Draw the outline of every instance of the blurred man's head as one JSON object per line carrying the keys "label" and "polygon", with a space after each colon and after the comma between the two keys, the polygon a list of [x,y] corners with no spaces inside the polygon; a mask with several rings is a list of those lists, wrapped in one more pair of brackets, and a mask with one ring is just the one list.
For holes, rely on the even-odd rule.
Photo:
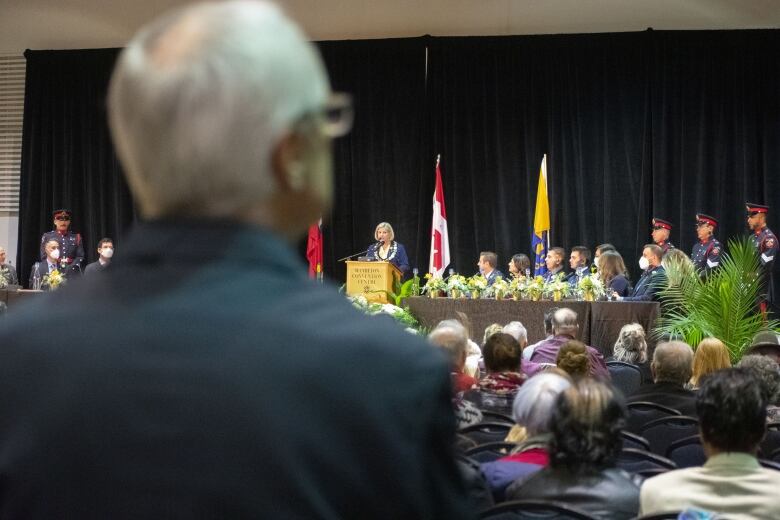
{"label": "blurred man's head", "polygon": [[467,355],[468,336],[465,328],[458,320],[444,320],[433,329],[429,335],[429,341],[435,345],[442,348],[448,355],[454,368],[461,372],[464,367]]}
{"label": "blurred man's head", "polygon": [[737,368],[723,370],[710,374],[704,378],[696,399],[696,409],[700,424],[701,434],[705,449],[710,456],[722,452],[738,452],[755,453],[765,433],[767,401],[759,383],[748,369]]}
{"label": "blurred man's head", "polygon": [[579,326],[577,320],[577,316],[576,312],[568,308],[560,308],[555,311],[552,318],[552,322],[553,332],[555,336],[568,336],[572,338],[576,338],[579,332]]}
{"label": "blurred man's head", "polygon": [[260,224],[288,237],[298,236],[329,207],[332,198],[331,137],[345,132],[347,124],[333,125],[329,117],[336,108],[342,115],[348,111],[344,99],[333,101],[323,64],[314,47],[294,24],[271,2],[245,0],[190,5],[155,20],[139,31],[120,56],[109,88],[109,120],[115,144],[130,186],[145,218],[190,217],[225,218]]}

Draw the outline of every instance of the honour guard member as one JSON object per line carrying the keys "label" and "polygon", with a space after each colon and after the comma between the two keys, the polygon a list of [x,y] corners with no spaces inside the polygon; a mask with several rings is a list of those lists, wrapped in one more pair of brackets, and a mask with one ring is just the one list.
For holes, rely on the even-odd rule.
{"label": "honour guard member", "polygon": [[45,245],[50,240],[56,240],[60,246],[60,260],[62,267],[68,271],[75,269],[81,272],[81,265],[85,256],[82,237],[79,233],[74,233],[70,230],[71,218],[71,211],[66,209],[58,209],[53,212],[54,223],[55,229],[43,234],[41,241],[40,260],[46,259]]}
{"label": "honour guard member", "polygon": [[767,294],[766,301],[771,304],[775,302],[774,295],[774,278],[773,273],[774,261],[778,251],[778,243],[777,238],[773,232],[766,226],[766,219],[769,206],[752,203],[746,203],[747,219],[747,225],[752,232],[751,241],[758,251],[761,263],[767,274]]}
{"label": "honour guard member", "polygon": [[698,272],[706,274],[715,268],[719,266],[721,257],[722,245],[713,235],[715,229],[718,225],[718,221],[714,217],[700,213],[696,215],[696,224],[697,236],[699,240],[693,247],[691,255],[691,259]]}
{"label": "honour guard member", "polygon": [[670,235],[672,228],[672,224],[666,220],[654,217],[651,222],[652,226],[651,236],[655,244],[662,248],[663,255],[670,249],[674,248],[674,245],[669,240]]}

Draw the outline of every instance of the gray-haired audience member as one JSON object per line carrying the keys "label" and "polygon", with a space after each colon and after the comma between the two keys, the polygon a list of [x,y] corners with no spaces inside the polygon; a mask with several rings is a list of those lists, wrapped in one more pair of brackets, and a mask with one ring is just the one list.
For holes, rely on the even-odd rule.
{"label": "gray-haired audience member", "polygon": [[477,383],[476,379],[464,373],[464,369],[466,361],[468,345],[468,338],[466,328],[457,320],[451,319],[440,322],[430,333],[428,337],[430,342],[440,347],[448,354],[452,365],[452,376],[453,390],[456,394],[473,388]]}
{"label": "gray-haired audience member", "polygon": [[[543,363],[556,364],[558,352],[563,344],[579,336],[579,324],[576,312],[568,308],[560,308],[554,312],[552,319],[553,337],[539,343],[531,356],[530,361],[534,363]],[[590,374],[599,378],[609,379],[609,374],[603,356],[593,347],[587,346],[588,355],[590,360]]]}
{"label": "gray-haired audience member", "polygon": [[141,217],[111,268],[22,308],[0,326],[0,479],[0,515],[4,518],[472,518],[452,449],[455,437],[447,356],[420,338],[404,333],[396,324],[363,316],[332,285],[311,284],[294,247],[311,224],[330,210],[332,199],[332,140],[350,129],[350,98],[332,94],[318,49],[273,2],[245,0],[190,4],[162,16],[143,27],[119,55],[109,86],[108,113],[115,146]]}
{"label": "gray-haired audience member", "polygon": [[526,437],[511,454],[496,461],[482,464],[483,473],[496,501],[504,501],[504,492],[507,486],[519,478],[527,476],[547,465],[549,458],[549,446],[551,422],[558,395],[571,386],[571,381],[560,374],[545,372],[533,376],[520,388],[513,402],[513,418],[519,426],[525,429]]}
{"label": "gray-haired audience member", "polygon": [[9,285],[18,285],[18,278],[16,270],[14,266],[7,263],[6,250],[0,246],[0,288],[6,287]]}
{"label": "gray-haired audience member", "polygon": [[615,343],[613,349],[613,360],[635,365],[640,368],[643,383],[649,383],[653,380],[648,357],[648,350],[645,332],[643,327],[638,323],[631,323],[623,326]]}
{"label": "gray-haired audience member", "polygon": [[656,347],[651,365],[651,371],[653,375],[653,383],[644,385],[627,397],[628,402],[651,402],[680,411],[684,415],[695,416],[696,412],[695,403],[695,393],[683,387],[690,379],[692,372],[693,351],[690,346],[681,341],[671,341],[665,343],[661,343]]}
{"label": "gray-haired audience member", "polygon": [[700,423],[701,439],[708,459],[704,466],[671,471],[649,479],[642,485],[640,516],[657,514],[693,508],[720,514],[724,518],[739,520],[780,518],[780,502],[776,499],[780,484],[780,470],[762,468],[756,458],[756,453],[766,431],[765,419],[767,402],[760,385],[751,371],[743,368],[719,370],[705,377],[697,395],[696,406]]}
{"label": "gray-haired audience member", "polygon": [[767,401],[767,422],[775,422],[780,420],[780,368],[775,360],[771,357],[763,355],[754,354],[743,356],[737,366],[747,370],[751,373],[760,386],[763,394]]}
{"label": "gray-haired audience member", "polygon": [[558,307],[552,307],[545,311],[543,319],[543,323],[545,335],[545,338],[536,343],[529,345],[523,349],[523,359],[530,360],[531,357],[535,349],[540,343],[553,337],[553,326],[552,324],[554,312],[558,310]]}
{"label": "gray-haired audience member", "polygon": [[512,321],[503,327],[502,332],[507,333],[516,339],[520,345],[522,349],[528,344],[527,335],[527,331],[525,327],[521,322],[517,321]]}

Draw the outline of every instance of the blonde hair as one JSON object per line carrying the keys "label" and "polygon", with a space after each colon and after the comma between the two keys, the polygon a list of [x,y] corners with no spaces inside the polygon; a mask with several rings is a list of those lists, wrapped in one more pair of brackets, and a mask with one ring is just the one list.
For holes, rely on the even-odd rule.
{"label": "blonde hair", "polygon": [[696,389],[699,385],[703,376],[722,369],[732,367],[728,350],[723,342],[716,338],[706,338],[700,342],[695,351],[693,359],[693,373],[690,380],[690,385]]}
{"label": "blonde hair", "polygon": [[374,236],[375,240],[379,240],[378,236],[378,232],[380,229],[384,229],[389,232],[389,237],[390,241],[394,241],[394,231],[391,225],[387,222],[381,222],[376,226]]}

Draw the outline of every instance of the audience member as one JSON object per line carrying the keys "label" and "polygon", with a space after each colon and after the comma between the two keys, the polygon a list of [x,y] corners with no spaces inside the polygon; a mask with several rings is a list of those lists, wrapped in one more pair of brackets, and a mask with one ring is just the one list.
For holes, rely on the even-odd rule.
{"label": "audience member", "polygon": [[110,265],[114,252],[114,247],[112,239],[108,238],[102,238],[99,243],[97,249],[99,255],[98,260],[87,265],[84,271],[84,275],[93,274],[106,269]]}
{"label": "audience member", "polygon": [[366,318],[329,284],[312,284],[294,248],[311,223],[330,211],[332,196],[332,139],[349,130],[349,97],[332,95],[317,47],[272,2],[243,0],[187,5],[143,27],[119,55],[109,87],[108,114],[116,149],[141,218],[109,270],[22,307],[0,325],[0,433],[1,517],[6,518],[472,518],[453,454],[454,432],[449,371],[444,354],[389,321]]}
{"label": "audience member", "polygon": [[590,361],[585,343],[575,340],[570,340],[562,345],[558,353],[556,360],[557,367],[566,372],[572,379],[577,380],[588,375],[590,370]]}
{"label": "audience member", "polygon": [[484,346],[487,342],[490,337],[494,334],[503,331],[503,325],[496,323],[487,326],[484,331],[483,336],[483,340],[482,344],[484,349]]}
{"label": "audience member", "polygon": [[640,515],[647,515],[692,508],[721,514],[725,518],[737,520],[780,518],[780,503],[777,499],[777,493],[780,488],[780,471],[762,468],[756,458],[757,449],[765,433],[766,399],[752,373],[748,370],[736,368],[718,371],[704,378],[696,400],[701,436],[707,458],[704,466],[671,471],[649,479],[642,485]]}
{"label": "audience member", "polygon": [[545,339],[528,346],[523,349],[523,359],[529,361],[536,347],[544,341],[553,338],[553,326],[552,324],[554,312],[558,310],[558,307],[553,307],[546,310],[544,314],[543,321],[544,331],[546,336]]}
{"label": "audience member", "polygon": [[780,340],[777,334],[770,330],[765,330],[756,334],[746,352],[748,354],[756,354],[771,357],[775,362],[780,363]]}
{"label": "audience member", "polygon": [[483,473],[496,501],[503,501],[505,488],[517,479],[531,474],[547,465],[549,461],[549,448],[551,421],[558,394],[571,386],[570,380],[558,374],[550,373],[540,373],[528,380],[520,389],[515,397],[513,405],[513,416],[517,425],[525,430],[525,438],[511,454],[496,461],[482,464]]}
{"label": "audience member", "polygon": [[[535,363],[556,363],[559,349],[564,343],[577,338],[579,331],[576,312],[567,308],[560,308],[553,314],[552,323],[554,336],[541,342],[535,348],[530,360]],[[588,346],[587,349],[590,361],[590,374],[594,376],[609,379],[609,373],[606,367],[603,357],[595,348]]]}
{"label": "audience member", "polygon": [[639,507],[639,487],[626,472],[616,467],[617,457],[622,448],[621,430],[625,424],[626,410],[621,397],[609,385],[592,378],[583,378],[559,395],[551,422],[550,465],[527,478],[512,484],[507,488],[506,497],[511,500],[550,500],[574,507],[598,518],[617,520],[635,518]]}
{"label": "audience member", "polygon": [[[524,325],[518,321],[513,321],[503,327],[503,332],[512,336],[518,343],[522,353],[528,345],[527,335],[527,331]],[[540,369],[539,365],[531,362],[521,356],[521,373],[530,374],[538,372]]]}
{"label": "audience member", "polygon": [[0,247],[0,288],[4,288],[10,285],[18,285],[18,279],[17,272],[14,266],[8,263],[7,264],[6,251],[3,247]]}
{"label": "audience member", "polygon": [[469,391],[464,394],[464,398],[473,402],[481,409],[494,411],[507,414],[511,413],[513,399],[519,388],[523,383],[526,377],[520,371],[521,350],[517,341],[511,336],[502,332],[498,332],[489,337],[483,348],[484,361],[487,375],[479,381],[478,389]]}
{"label": "audience member", "polygon": [[622,327],[613,349],[613,355],[612,360],[632,364],[638,367],[642,374],[642,384],[652,383],[653,378],[648,357],[646,337],[644,329],[639,323],[630,323]]}
{"label": "audience member", "polygon": [[651,370],[654,382],[640,387],[628,397],[628,402],[651,402],[680,411],[684,415],[695,416],[695,394],[684,387],[692,376],[692,361],[693,355],[691,347],[682,341],[671,341],[665,343],[661,343],[656,347],[651,365]]}
{"label": "audience member", "polygon": [[451,377],[453,385],[453,392],[458,393],[471,389],[477,385],[476,379],[464,373],[464,369],[467,352],[468,339],[465,328],[461,323],[456,320],[444,320],[433,329],[429,335],[429,339],[433,344],[442,348],[448,355],[452,368]]}
{"label": "audience member", "polygon": [[767,422],[773,422],[780,421],[780,368],[777,363],[770,356],[754,355],[744,355],[737,365],[740,368],[750,371],[755,379],[759,384],[763,394],[768,403],[767,408]]}
{"label": "audience member", "polygon": [[692,375],[688,385],[689,389],[696,389],[699,387],[702,377],[708,374],[722,369],[731,367],[730,355],[728,350],[723,342],[716,338],[705,338],[699,344],[694,354],[693,359]]}

